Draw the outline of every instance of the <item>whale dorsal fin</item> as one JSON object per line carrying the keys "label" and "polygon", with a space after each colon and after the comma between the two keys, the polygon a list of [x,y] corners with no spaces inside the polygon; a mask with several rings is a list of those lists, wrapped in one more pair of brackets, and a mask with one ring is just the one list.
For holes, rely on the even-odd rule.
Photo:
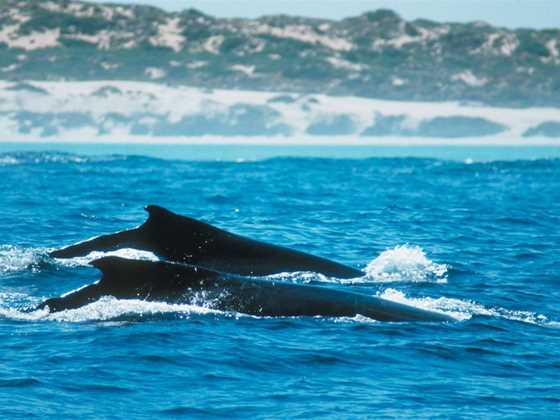
{"label": "whale dorsal fin", "polygon": [[200,234],[208,234],[212,235],[221,234],[228,234],[221,229],[211,225],[203,221],[195,219],[190,217],[177,214],[167,209],[157,205],[147,205],[144,209],[148,212],[149,216],[144,225],[149,225],[161,227],[162,226],[171,226],[175,229],[187,228],[192,232],[196,231]]}
{"label": "whale dorsal fin", "polygon": [[145,205],[145,209],[149,214],[150,216],[154,217],[170,215],[174,215],[176,214],[167,209],[157,205],[151,204],[146,206]]}
{"label": "whale dorsal fin", "polygon": [[156,205],[149,205],[145,206],[145,208],[146,212],[147,210],[149,216],[148,220],[153,221],[161,220],[164,219],[172,217],[177,217],[178,215],[160,206]]}
{"label": "whale dorsal fin", "polygon": [[91,261],[88,263],[101,271],[104,278],[115,276],[123,277],[133,275],[138,272],[145,270],[149,267],[148,261],[140,260],[135,260],[114,256],[107,256]]}
{"label": "whale dorsal fin", "polygon": [[149,281],[150,282],[162,282],[164,277],[169,277],[167,273],[172,272],[180,275],[184,278],[194,281],[201,279],[214,278],[220,275],[218,272],[201,267],[162,261],[135,260],[114,256],[107,256],[92,261],[88,263],[103,272],[101,282],[117,282],[121,284],[130,284]]}

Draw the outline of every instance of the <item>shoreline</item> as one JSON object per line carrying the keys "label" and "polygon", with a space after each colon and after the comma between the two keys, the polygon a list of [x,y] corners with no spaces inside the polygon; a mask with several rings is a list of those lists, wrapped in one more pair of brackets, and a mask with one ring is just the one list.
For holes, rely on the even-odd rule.
{"label": "shoreline", "polygon": [[[56,82],[26,81],[24,86],[14,90],[12,84],[0,81],[0,110],[3,116],[0,120],[0,142],[36,142],[117,144],[199,144],[332,145],[478,145],[560,145],[560,138],[556,137],[556,125],[560,125],[558,108],[506,108],[456,102],[391,101],[372,98],[333,96],[321,94],[303,95],[286,92],[265,92],[245,90],[209,90],[188,86],[172,87],[155,83],[122,81]],[[543,129],[547,124],[552,124],[551,134]]]}
{"label": "shoreline", "polygon": [[62,153],[83,156],[117,155],[132,156],[143,156],[169,160],[210,161],[229,161],[233,162],[256,161],[280,157],[348,159],[387,158],[431,158],[445,160],[462,161],[466,163],[513,160],[560,159],[560,143],[542,144],[529,144],[522,142],[455,142],[443,141],[436,144],[429,142],[352,142],[318,141],[314,142],[292,141],[277,142],[279,141],[258,142],[239,139],[227,142],[222,138],[211,141],[207,139],[195,141],[165,142],[114,141],[108,142],[36,141],[0,142],[0,164],[4,155],[8,155],[7,162],[13,162],[10,153]]}

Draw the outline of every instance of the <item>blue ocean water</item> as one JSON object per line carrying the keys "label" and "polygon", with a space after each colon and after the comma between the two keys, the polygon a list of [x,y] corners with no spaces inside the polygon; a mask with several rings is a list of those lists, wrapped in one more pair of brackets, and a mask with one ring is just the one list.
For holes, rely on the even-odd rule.
{"label": "blue ocean water", "polygon": [[[47,151],[21,151],[25,146],[3,145],[0,164],[0,417],[115,418],[198,418],[209,417],[262,418],[489,417],[554,417],[560,412],[560,161],[557,149],[418,149],[407,152],[420,157],[403,157],[407,150],[371,149],[370,158],[359,159],[360,153],[349,149],[322,151],[319,157],[293,152],[300,157],[273,157],[277,151],[253,148],[220,151],[173,148],[164,156],[148,156],[153,149],[136,146],[133,151],[106,146],[78,145],[67,154],[46,146]],[[143,206],[151,202],[244,235],[306,251],[365,269],[368,276],[350,281],[331,279],[307,273],[283,276],[284,281],[318,283],[379,296],[450,314],[458,321],[446,323],[384,323],[362,318],[263,318],[213,311],[207,307],[106,299],[80,309],[50,315],[47,311],[24,312],[24,308],[96,280],[100,274],[83,257],[67,261],[49,259],[47,251],[85,238],[138,225],[146,219]],[[124,255],[146,256],[128,249]]]}

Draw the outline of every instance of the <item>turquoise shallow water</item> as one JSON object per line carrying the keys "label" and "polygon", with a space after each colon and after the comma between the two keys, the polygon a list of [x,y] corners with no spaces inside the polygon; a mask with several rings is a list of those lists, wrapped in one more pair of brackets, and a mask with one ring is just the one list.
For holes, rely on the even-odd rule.
{"label": "turquoise shallow water", "polygon": [[109,144],[67,143],[0,143],[0,152],[10,152],[41,151],[70,153],[78,155],[94,155],[107,154],[146,156],[169,159],[220,161],[259,160],[280,157],[304,157],[313,158],[360,159],[378,157],[403,157],[434,158],[448,160],[486,161],[503,160],[527,160],[560,158],[560,146],[533,146],[529,145],[505,146],[488,145],[482,146],[449,145],[443,146],[417,145],[413,146],[401,145],[353,145],[349,146],[337,145],[261,145],[228,143],[226,139],[223,144],[217,145],[152,143],[148,144],[121,143]]}
{"label": "turquoise shallow water", "polygon": [[[56,417],[106,418],[299,417],[361,418],[386,416],[443,417],[553,417],[560,409],[560,302],[558,258],[560,251],[560,166],[557,148],[419,148],[323,149],[236,148],[178,147],[67,145],[65,154],[46,144],[41,152],[0,144],[0,341],[0,414],[1,418]],[[145,219],[144,204],[155,203],[242,234],[324,256],[367,270],[367,277],[349,282],[307,274],[284,275],[286,281],[329,285],[379,296],[454,315],[456,322],[437,324],[375,322],[364,318],[261,318],[211,311],[207,307],[106,299],[81,309],[54,314],[42,312],[23,313],[24,308],[98,279],[98,272],[87,265],[88,258],[60,261],[46,257],[47,250],[92,236],[137,225]]]}

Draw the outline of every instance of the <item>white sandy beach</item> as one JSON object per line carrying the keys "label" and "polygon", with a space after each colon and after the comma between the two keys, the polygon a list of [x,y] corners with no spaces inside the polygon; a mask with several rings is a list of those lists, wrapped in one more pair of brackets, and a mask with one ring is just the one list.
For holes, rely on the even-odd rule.
{"label": "white sandy beach", "polygon": [[[149,144],[252,144],[275,145],[547,145],[560,145],[560,139],[541,137],[522,137],[527,130],[548,121],[560,121],[560,108],[506,108],[454,102],[416,102],[380,100],[367,98],[235,90],[212,90],[183,86],[170,86],[156,83],[120,81],[56,82],[28,81],[20,84],[2,81],[0,85],[0,142],[122,143]],[[406,135],[365,136],[360,133],[384,119],[399,118],[400,129],[412,132],[425,121],[449,118],[468,118],[483,120],[504,127],[500,134],[453,138]],[[197,118],[235,128],[251,119],[246,112],[255,112],[263,134],[206,135],[200,132],[195,135],[182,135],[175,132],[154,134],[156,125],[174,126],[189,118]],[[316,124],[333,125],[342,117],[350,126],[344,135],[309,135],[309,128]],[[272,127],[281,127],[290,134],[269,131]],[[133,128],[139,125],[147,132],[141,134]],[[67,120],[71,117],[80,119],[79,123]]]}

